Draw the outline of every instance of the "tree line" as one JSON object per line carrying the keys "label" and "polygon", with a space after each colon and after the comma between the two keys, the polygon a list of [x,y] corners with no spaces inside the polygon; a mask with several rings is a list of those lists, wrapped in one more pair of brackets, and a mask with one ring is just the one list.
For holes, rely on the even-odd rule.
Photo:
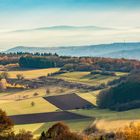
{"label": "tree line", "polygon": [[17,53],[7,53],[9,54],[4,53],[0,53],[0,65],[4,65],[11,64],[19,63],[20,66],[26,68],[42,68],[57,67],[61,67],[61,69],[71,71],[88,71],[97,70],[116,71],[129,72],[135,69],[140,69],[140,61],[136,60],[131,60],[122,58],[122,59],[109,58],[95,57],[79,57],[61,56],[57,55],[59,54],[43,53],[25,53],[19,52]]}
{"label": "tree line", "polygon": [[45,56],[56,55],[58,54],[44,53],[34,53],[22,52],[19,52],[15,53],[0,53],[0,65],[2,65],[15,64],[19,62],[20,57],[25,56]]}
{"label": "tree line", "polygon": [[140,69],[140,61],[136,60],[120,59],[107,58],[95,57],[74,57],[62,56],[54,55],[50,55],[48,56],[24,56],[20,57],[19,61],[19,65],[22,67],[27,68],[44,68],[57,67],[61,67],[61,70],[74,71],[90,71],[95,70],[110,71],[114,71],[129,72],[133,70]]}

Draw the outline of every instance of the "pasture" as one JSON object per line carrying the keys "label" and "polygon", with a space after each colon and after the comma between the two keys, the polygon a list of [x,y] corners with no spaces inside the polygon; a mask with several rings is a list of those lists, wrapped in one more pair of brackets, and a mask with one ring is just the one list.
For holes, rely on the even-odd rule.
{"label": "pasture", "polygon": [[55,78],[57,78],[62,79],[70,82],[74,82],[86,84],[91,85],[98,85],[103,83],[106,84],[111,81],[117,79],[121,77],[119,76],[122,76],[126,74],[126,73],[117,72],[116,75],[117,76],[112,76],[97,74],[90,74],[90,72],[70,72],[62,74],[55,76]]}
{"label": "pasture", "polygon": [[94,105],[96,105],[96,96],[93,95],[89,93],[83,93],[81,94],[77,94],[78,96],[89,102]]}
{"label": "pasture", "polygon": [[[91,118],[87,118],[74,120],[64,120],[64,121],[70,128],[73,131],[81,132],[82,131],[89,126],[96,123],[98,128],[107,130],[108,131],[116,130],[117,129],[126,125],[127,124],[129,124],[134,121],[137,122],[137,121],[140,122],[140,109],[137,109],[128,111],[120,112],[116,112],[108,110],[104,109],[106,110],[95,109],[89,110],[82,110],[78,109],[80,110],[72,110],[71,112],[84,115],[91,116]],[[25,128],[25,130],[32,130],[35,135],[39,135],[42,131],[45,131],[54,124],[56,123],[54,120],[53,122],[41,123],[26,124],[22,125],[16,125],[14,129],[17,131],[22,128]],[[96,120],[94,120],[93,116],[95,116]]]}
{"label": "pasture", "polygon": [[110,121],[115,120],[132,120],[136,119],[134,120],[140,119],[140,109],[136,109],[125,111],[120,112],[108,110],[109,109],[103,109],[93,108],[95,109],[86,110],[82,109],[76,110],[71,111],[74,113],[78,113],[79,114],[88,116],[93,117],[93,116],[98,120],[103,120],[101,119]]}
{"label": "pasture", "polygon": [[82,91],[77,92],[77,95],[91,103],[95,105],[96,107],[96,99],[97,95],[103,90],[98,90],[94,91],[90,91],[84,92],[86,91],[80,92]]}
{"label": "pasture", "polygon": [[[37,78],[41,76],[48,76],[48,74],[54,73],[60,70],[58,69],[60,68],[49,68],[47,69],[41,69],[27,70],[12,71],[8,71],[9,77],[12,78],[17,78],[16,76],[17,74],[21,74],[25,77],[24,78],[28,79],[32,79]],[[1,74],[3,71],[0,71]]]}
{"label": "pasture", "polygon": [[[43,112],[52,112],[58,110],[58,108],[45,100],[41,97],[37,97],[39,98],[34,98],[22,100],[15,101],[3,103],[0,104],[0,108],[1,108],[6,111],[8,115],[11,115],[26,114],[38,113]],[[31,105],[32,102],[34,102],[34,105]]]}
{"label": "pasture", "polygon": [[[140,109],[133,110],[120,112],[112,111],[105,109],[100,109],[96,108],[96,97],[100,92],[102,90],[92,91],[86,91],[79,89],[73,89],[67,88],[62,86],[62,87],[54,85],[52,86],[46,85],[46,87],[42,87],[37,89],[33,89],[23,90],[13,89],[0,94],[0,108],[6,111],[9,116],[14,120],[16,124],[14,128],[16,132],[20,129],[31,130],[35,135],[39,135],[43,131],[47,129],[55,123],[59,121],[63,121],[66,122],[72,131],[81,131],[91,125],[95,122],[97,122],[98,127],[103,128],[107,130],[111,129],[112,124],[117,126],[117,128],[121,125],[116,124],[120,122],[126,122],[123,124],[130,122],[135,119],[136,120],[140,120]],[[104,83],[105,84],[128,73],[117,72],[115,76],[108,76],[97,74],[91,75],[90,72],[70,72],[68,73],[60,74],[52,77],[66,80],[66,81],[86,84],[89,85],[98,85]],[[50,69],[29,70],[23,71],[9,71],[10,78],[16,78],[16,74],[23,74],[25,78],[30,79],[37,78],[41,76],[46,76],[51,73],[57,72],[60,68],[54,68]],[[85,106],[92,106],[93,108],[85,108]],[[49,89],[49,93],[46,93],[46,89]],[[34,96],[34,93],[37,93],[37,96]],[[34,105],[30,104],[34,101]],[[69,110],[69,112],[65,111],[62,110]],[[116,127],[112,127],[113,130]],[[96,118],[96,121],[93,119]]]}
{"label": "pasture", "polygon": [[[21,128],[26,130],[29,131],[29,130],[33,132],[33,134],[37,136],[44,131],[45,131],[49,128],[54,124],[58,122],[57,121],[53,121],[53,122],[42,123],[26,124],[19,125],[15,125],[14,130],[16,132],[18,132]],[[68,120],[63,120],[63,122],[64,122],[69,126],[72,131],[80,132],[84,130],[86,128],[93,123],[94,119],[90,118],[84,118],[84,119]]]}

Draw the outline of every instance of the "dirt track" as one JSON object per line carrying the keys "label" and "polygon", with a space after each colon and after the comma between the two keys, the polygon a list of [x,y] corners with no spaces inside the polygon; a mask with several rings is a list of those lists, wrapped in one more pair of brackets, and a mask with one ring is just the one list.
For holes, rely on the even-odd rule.
{"label": "dirt track", "polygon": [[91,118],[86,116],[75,114],[70,112],[64,111],[60,112],[57,112],[43,113],[30,114],[20,115],[9,116],[13,121],[16,124],[25,124],[38,123],[49,122],[56,121],[71,120],[80,119]]}
{"label": "dirt track", "polygon": [[90,108],[94,107],[94,105],[83,99],[77,95],[73,93],[74,94],[68,94],[64,95],[54,96],[45,97],[43,98],[59,108],[63,110],[67,110],[78,109],[86,108]]}

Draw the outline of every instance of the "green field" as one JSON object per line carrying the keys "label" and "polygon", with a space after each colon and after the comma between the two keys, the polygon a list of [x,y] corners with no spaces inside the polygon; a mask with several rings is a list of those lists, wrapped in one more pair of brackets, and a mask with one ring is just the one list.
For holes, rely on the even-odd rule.
{"label": "green field", "polygon": [[100,120],[102,119],[107,120],[129,120],[140,119],[140,109],[135,109],[127,111],[117,112],[118,111],[113,111],[106,109],[99,109],[95,108],[97,109],[84,110],[80,109],[82,110],[73,110],[72,112],[88,116],[92,117],[96,117],[95,118]]}
{"label": "green field", "polygon": [[105,84],[109,82],[110,81],[117,79],[121,76],[125,75],[126,73],[117,72],[116,75],[117,76],[106,76],[98,74],[91,75],[90,72],[68,72],[70,73],[66,73],[55,76],[56,78],[63,79],[67,81],[73,82],[82,83],[90,85],[98,85],[102,83],[106,83]]}
{"label": "green field", "polygon": [[[79,89],[70,89],[63,87],[58,87],[56,85],[52,86],[48,86],[35,89],[21,90],[17,89],[13,89],[4,93],[0,93],[0,108],[1,108],[6,111],[8,115],[28,114],[46,112],[54,112],[59,110],[60,109],[48,102],[41,97],[45,96],[66,94],[72,93],[76,93],[77,95],[95,105],[96,105],[96,97],[100,92],[102,90],[92,91],[86,91]],[[81,131],[88,127],[90,125],[94,123],[94,118],[99,121],[102,122],[99,127],[106,129],[111,129],[116,126],[117,128],[120,127],[124,122],[124,124],[129,122],[129,123],[133,120],[140,120],[140,109],[131,110],[127,111],[120,112],[112,111],[106,109],[102,110],[103,109],[93,108],[95,109],[91,109],[87,110],[85,109],[71,110],[70,112],[92,117],[92,118],[88,119],[76,120],[71,120],[65,121],[72,131]],[[127,73],[116,72],[116,76],[104,76],[99,74],[91,75],[90,72],[71,72],[62,74],[53,77],[63,79],[67,81],[79,83],[82,83],[90,85],[97,85],[102,83],[106,83],[127,74]],[[42,131],[45,131],[56,122],[49,122],[47,123],[43,122],[45,123],[40,123],[21,125],[15,125],[14,129],[16,133],[17,132],[21,129],[29,130],[33,132],[35,135],[39,135]],[[51,69],[32,70],[22,71],[10,71],[9,73],[11,78],[15,78],[17,73],[22,73],[25,77],[30,79],[32,78],[36,78],[40,76],[44,76],[48,74],[48,73],[52,73],[57,71],[60,69],[56,68]],[[50,89],[50,94],[46,95],[46,89]],[[31,102],[33,102],[36,104],[33,106],[31,106]],[[34,97],[34,93],[38,93],[38,95]]]}
{"label": "green field", "polygon": [[86,100],[95,105],[96,105],[96,96],[92,95],[94,94],[88,93],[80,93],[82,94],[77,94],[77,95]]}
{"label": "green field", "polygon": [[127,125],[130,125],[130,123],[135,122],[140,122],[140,109],[135,109],[127,111],[120,112],[112,111],[111,111],[107,109],[99,109],[95,108],[97,109],[85,110],[73,110],[72,112],[80,114],[89,116],[94,117],[97,119],[91,124],[96,124],[96,125],[99,129],[103,129],[107,131],[116,131],[118,129]]}
{"label": "green field", "polygon": [[[46,123],[41,123],[22,125],[16,125],[14,128],[15,132],[16,132],[20,131],[18,130],[22,128],[29,131],[29,130],[33,132],[35,136],[36,135],[39,135],[41,132],[46,131],[47,131],[47,129],[51,127],[53,124],[58,123],[56,122],[50,122]],[[84,119],[80,120],[74,120],[64,121],[70,128],[72,131],[76,131],[78,132],[82,131],[86,128],[91,125],[94,120],[92,119]]]}
{"label": "green field", "polygon": [[21,90],[15,89],[11,89],[11,90],[4,93],[0,96],[0,100],[13,100],[24,99],[24,96],[27,96],[27,98],[31,98],[35,96],[32,94],[37,93],[38,93],[38,96],[45,96],[46,92],[45,88],[43,87],[41,88],[35,89]]}
{"label": "green field", "polygon": [[[47,69],[43,69],[31,70],[27,70],[13,71],[9,71],[8,74],[9,72],[9,77],[12,78],[16,78],[17,73],[18,74],[22,74],[26,79],[30,79],[37,78],[41,76],[47,76],[49,74],[56,72],[60,70],[59,68],[49,68]],[[3,72],[1,71],[0,71],[1,74]]]}
{"label": "green field", "polygon": [[[22,100],[10,102],[6,103],[0,104],[0,108],[1,108],[6,111],[8,115],[26,114],[38,113],[43,112],[52,112],[58,110],[58,108],[53,105],[45,100],[41,97],[37,98],[34,98]],[[33,107],[31,104],[31,102],[34,102],[35,104]]]}
{"label": "green field", "polygon": [[[131,122],[136,121],[140,121],[140,109],[130,110],[131,111],[118,112],[107,110],[94,109],[90,110],[74,110],[70,111],[75,113],[89,116],[97,118],[96,119],[94,122],[94,118],[89,119],[75,120],[64,121],[70,128],[72,131],[76,131],[78,132],[82,131],[86,128],[91,125],[95,122],[97,123],[99,128],[108,130],[112,130],[123,126],[130,123]],[[41,123],[25,125],[16,125],[14,129],[15,129],[16,133],[19,129],[23,128],[23,129],[32,131],[35,135],[39,135],[42,131],[45,131],[54,124],[57,122],[49,122],[47,123]]]}

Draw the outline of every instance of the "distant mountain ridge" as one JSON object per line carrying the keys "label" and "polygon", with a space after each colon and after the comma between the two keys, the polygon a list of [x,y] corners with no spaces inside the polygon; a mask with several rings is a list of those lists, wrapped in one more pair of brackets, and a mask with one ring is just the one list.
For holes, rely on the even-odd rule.
{"label": "distant mountain ridge", "polygon": [[95,26],[71,26],[65,25],[62,25],[58,26],[54,26],[42,27],[38,28],[28,29],[19,30],[11,31],[12,32],[22,32],[35,31],[39,31],[54,30],[62,30],[60,31],[65,30],[117,30],[117,29],[109,27],[105,27]]}
{"label": "distant mountain ridge", "polygon": [[132,43],[115,43],[109,44],[91,45],[78,46],[60,47],[28,47],[20,46],[13,48],[10,49],[6,51],[6,53],[15,52],[29,52],[33,53],[37,52],[42,53],[56,53],[60,55],[73,56],[87,56],[100,57],[104,57],[121,58],[138,59],[140,59],[140,42]]}

